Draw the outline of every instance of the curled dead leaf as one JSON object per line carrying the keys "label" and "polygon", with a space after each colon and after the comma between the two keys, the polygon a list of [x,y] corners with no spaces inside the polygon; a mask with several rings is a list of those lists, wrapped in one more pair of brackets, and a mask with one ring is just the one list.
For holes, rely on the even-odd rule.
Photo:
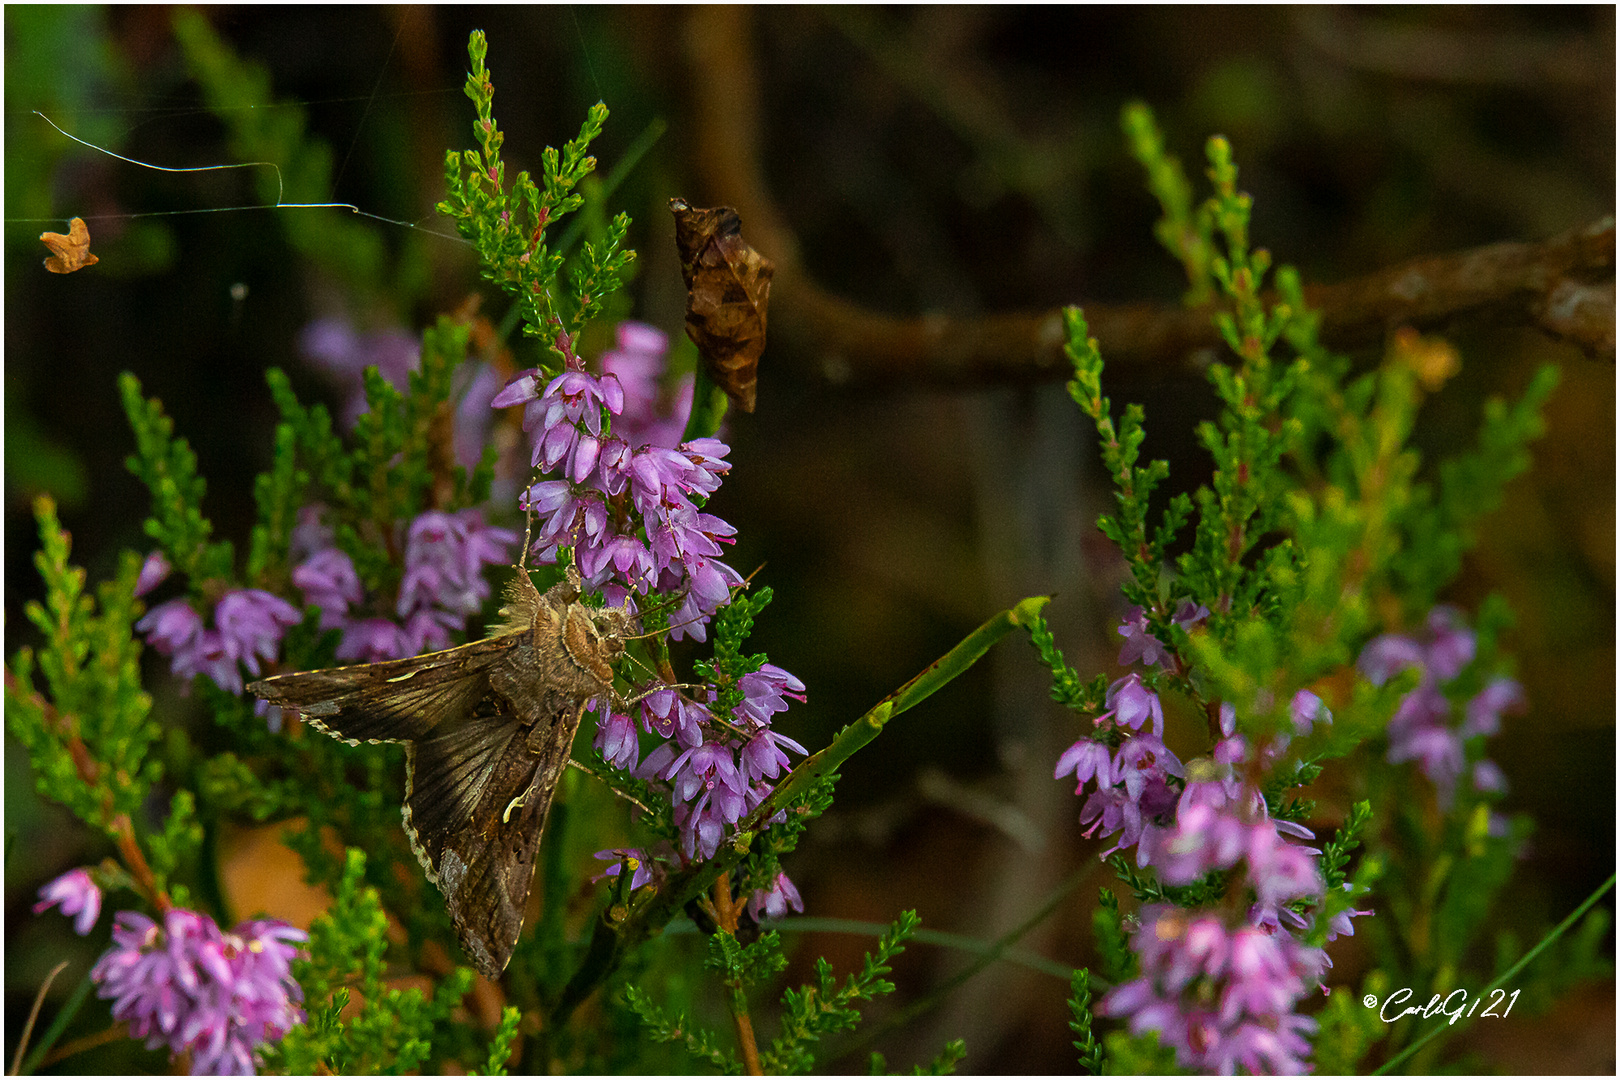
{"label": "curled dead leaf", "polygon": [[67,274],[99,262],[99,258],[89,252],[90,236],[83,218],[75,217],[69,222],[69,233],[65,235],[51,232],[43,232],[40,237],[52,254],[42,263],[49,272],[60,274]]}
{"label": "curled dead leaf", "polygon": [[687,334],[698,347],[709,376],[745,413],[754,411],[758,362],[765,346],[768,299],[774,264],[747,244],[740,235],[740,218],[731,207],[700,209],[677,197],[669,202],[675,218],[677,248],[688,293],[686,324]]}

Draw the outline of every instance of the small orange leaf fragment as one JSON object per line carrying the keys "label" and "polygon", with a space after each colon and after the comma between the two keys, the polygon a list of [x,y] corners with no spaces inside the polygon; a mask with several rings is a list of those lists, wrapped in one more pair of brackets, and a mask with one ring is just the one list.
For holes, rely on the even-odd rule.
{"label": "small orange leaf fragment", "polygon": [[74,217],[70,222],[68,235],[44,231],[40,238],[52,253],[42,264],[49,272],[60,274],[67,274],[99,262],[99,257],[89,252],[90,238],[88,229],[82,218]]}

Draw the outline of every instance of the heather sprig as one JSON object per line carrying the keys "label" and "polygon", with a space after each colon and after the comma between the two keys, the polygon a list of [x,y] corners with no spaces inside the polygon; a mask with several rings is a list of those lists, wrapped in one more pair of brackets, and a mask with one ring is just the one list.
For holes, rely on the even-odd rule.
{"label": "heather sprig", "polygon": [[[290,1028],[274,1052],[274,1067],[292,1074],[406,1072],[428,1061],[440,1027],[473,984],[472,969],[460,966],[444,977],[431,997],[416,987],[402,990],[385,985],[388,921],[376,890],[364,884],[366,858],[363,851],[348,849],[331,909],[313,922],[309,935],[307,957],[294,962],[292,972],[307,993],[311,1019]],[[351,988],[360,994],[363,1004],[358,1013],[345,1020],[338,1015],[351,996]]]}
{"label": "heather sprig", "polygon": [[1077,1063],[1079,1070],[1089,1075],[1101,1075],[1103,1068],[1103,1048],[1093,1035],[1094,1020],[1091,1006],[1090,973],[1088,968],[1079,968],[1074,971],[1071,981],[1071,993],[1068,1000],[1071,1016],[1069,1026],[1077,1037],[1073,1044],[1078,1053]]}
{"label": "heather sprig", "polygon": [[540,336],[559,363],[574,359],[578,333],[602,308],[603,298],[619,287],[633,252],[622,247],[629,222],[627,215],[617,215],[602,241],[586,244],[572,280],[573,288],[567,310],[559,301],[556,283],[565,258],[545,242],[546,230],[585,204],[583,196],[574,190],[594,169],[597,161],[586,152],[609,117],[604,103],[592,105],[577,137],[559,150],[548,146],[543,153],[540,185],[521,170],[508,186],[501,148],[505,139],[493,116],[494,86],[485,63],[488,44],[482,31],[473,31],[468,45],[471,68],[464,88],[478,115],[472,128],[480,149],[446,155],[447,198],[439,204],[439,211],[453,219],[459,232],[476,247],[484,277],[518,300],[526,334]]}
{"label": "heather sprig", "polygon": [[[1395,335],[1382,366],[1351,381],[1348,363],[1323,349],[1296,273],[1279,270],[1275,301],[1263,293],[1272,258],[1248,238],[1252,200],[1239,190],[1229,143],[1216,136],[1206,147],[1213,195],[1197,210],[1144,105],[1130,107],[1123,123],[1165,213],[1158,236],[1186,267],[1195,303],[1216,286],[1215,324],[1238,362],[1208,369],[1220,413],[1197,432],[1214,465],[1207,484],[1170,500],[1159,531],[1147,528],[1149,498],[1169,474],[1165,462],[1137,463],[1144,413],[1131,405],[1116,424],[1101,387],[1102,358],[1077,308],[1065,313],[1074,372],[1070,395],[1095,422],[1118,509],[1098,525],[1122,550],[1130,571],[1120,664],[1135,667],[1096,701],[1040,626],[1031,637],[1054,682],[1053,698],[1094,719],[1057,762],[1056,776],[1076,778],[1086,835],[1112,838],[1113,867],[1144,906],[1132,942],[1139,974],[1111,990],[1099,1008],[1174,1049],[1180,1066],[1202,1070],[1299,1071],[1307,1065],[1314,1022],[1296,1011],[1332,964],[1322,946],[1353,931],[1358,904],[1376,882],[1422,892],[1435,907],[1432,919],[1397,897],[1389,903],[1398,923],[1439,936],[1446,961],[1454,965],[1505,877],[1521,830],[1488,809],[1505,783],[1482,749],[1505,713],[1525,706],[1493,646],[1503,617],[1489,604],[1478,636],[1456,612],[1432,601],[1457,568],[1477,514],[1499,502],[1502,484],[1527,464],[1526,442],[1539,432],[1538,408],[1557,378],[1550,368],[1537,375],[1518,406],[1488,405],[1478,449],[1440,464],[1438,485],[1420,478],[1420,457],[1409,445],[1420,400],[1458,369],[1455,349],[1406,330]],[[1419,872],[1371,852],[1351,880],[1349,862],[1388,795],[1358,805],[1325,849],[1313,848],[1314,801],[1292,794],[1370,738],[1384,742],[1390,767],[1413,760],[1430,780],[1447,825],[1435,848],[1418,858],[1446,872],[1418,887]],[[1205,755],[1183,762],[1164,742],[1164,693],[1182,694],[1206,721]],[[1430,957],[1412,977],[1419,983],[1436,970],[1434,939],[1411,943],[1410,957]],[[1194,521],[1192,545],[1169,566],[1166,554],[1187,519]],[[1118,925],[1099,911],[1099,933]],[[1416,814],[1406,799],[1395,815]],[[1286,344],[1294,359],[1273,358]]]}
{"label": "heather sprig", "polygon": [[894,984],[883,977],[891,972],[891,961],[901,953],[922,922],[915,911],[903,911],[880,940],[875,951],[865,955],[861,971],[848,976],[840,987],[830,964],[822,957],[816,961],[816,982],[783,992],[782,1033],[760,1057],[760,1064],[768,1074],[796,1074],[812,1071],[816,1064],[815,1047],[826,1035],[854,1029],[862,1017],[856,1003],[894,992]]}

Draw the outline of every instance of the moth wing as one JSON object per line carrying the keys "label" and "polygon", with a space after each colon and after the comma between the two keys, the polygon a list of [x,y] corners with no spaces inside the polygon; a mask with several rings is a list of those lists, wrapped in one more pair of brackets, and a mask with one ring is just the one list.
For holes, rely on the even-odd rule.
{"label": "moth wing", "polygon": [[583,703],[556,694],[548,695],[542,720],[510,716],[508,705],[496,694],[481,702],[471,723],[446,727],[409,746],[405,822],[412,845],[428,876],[442,891],[463,947],[480,971],[493,980],[503,973],[520,934],[545,821],[583,712]]}
{"label": "moth wing", "polygon": [[467,715],[490,690],[489,674],[523,644],[524,634],[512,633],[416,657],[281,675],[249,684],[247,689],[270,704],[298,711],[316,729],[350,744],[409,741],[423,738],[446,720]]}

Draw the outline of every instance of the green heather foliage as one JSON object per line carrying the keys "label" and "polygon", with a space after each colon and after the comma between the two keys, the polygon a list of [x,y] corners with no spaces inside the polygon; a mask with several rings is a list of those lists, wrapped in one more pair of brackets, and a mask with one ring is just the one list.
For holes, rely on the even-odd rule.
{"label": "green heather foliage", "polygon": [[[439,892],[425,880],[400,826],[406,756],[399,746],[347,746],[301,725],[271,726],[246,698],[197,675],[188,688],[214,727],[201,736],[159,722],[140,676],[141,555],[124,551],[113,578],[90,592],[48,497],[36,503],[45,601],[27,608],[44,641],[6,663],[7,726],[27,752],[41,793],[106,838],[106,860],[92,871],[111,911],[194,907],[225,927],[250,912],[227,911],[213,847],[224,824],[276,824],[310,882],[331,894],[293,968],[307,1019],[261,1049],[262,1072],[542,1072],[814,1072],[852,1051],[865,1004],[895,991],[891,965],[921,926],[915,911],[901,913],[854,973],[815,957],[811,981],[775,991],[789,960],[783,932],[736,918],[833,802],[839,768],[892,720],[956,678],[1013,628],[1028,632],[1053,695],[1088,730],[1108,706],[1108,678],[1085,679],[1066,662],[1033,597],[999,614],[796,766],[707,861],[661,860],[652,887],[631,888],[631,870],[593,884],[590,852],[622,845],[667,852],[681,843],[669,801],[579,740],[573,754],[593,775],[565,774],[538,861],[540,917],[525,929],[499,989],[475,989]],[[1235,359],[1208,369],[1221,414],[1197,432],[1214,465],[1194,494],[1160,498],[1169,464],[1141,459],[1146,411],[1133,403],[1118,414],[1102,392],[1104,360],[1079,308],[1065,312],[1073,400],[1095,422],[1115,501],[1098,528],[1125,553],[1125,595],[1178,660],[1143,676],[1148,689],[1181,698],[1214,729],[1221,703],[1237,703],[1242,733],[1257,741],[1284,729],[1295,690],[1318,688],[1334,712],[1265,778],[1265,805],[1276,820],[1303,821],[1315,805],[1299,792],[1326,770],[1351,770],[1359,800],[1321,852],[1327,896],[1314,904],[1316,946],[1332,916],[1364,905],[1377,965],[1362,991],[1484,983],[1480,933],[1531,824],[1491,829],[1490,797],[1463,791],[1449,807],[1413,797],[1412,766],[1383,763],[1383,732],[1413,677],[1374,687],[1352,668],[1371,636],[1417,626],[1445,588],[1507,480],[1523,470],[1557,371],[1540,371],[1518,400],[1488,405],[1474,446],[1430,468],[1410,443],[1436,343],[1399,339],[1382,366],[1362,372],[1321,346],[1297,276],[1249,243],[1250,206],[1225,139],[1208,142],[1210,197],[1200,204],[1144,105],[1127,108],[1123,127],[1165,213],[1154,234],[1187,270],[1190,305],[1216,301],[1216,322]],[[325,406],[300,403],[285,372],[265,373],[278,416],[269,465],[252,486],[257,516],[244,548],[215,537],[195,452],[132,374],[118,381],[134,440],[128,466],[152,495],[145,531],[198,612],[235,590],[258,589],[295,602],[293,544],[301,510],[316,504],[372,605],[400,589],[404,530],[422,512],[476,509],[511,525],[517,508],[492,505],[496,448],[468,470],[443,445],[470,330],[443,317],[423,332],[420,364],[403,393],[370,368],[358,426],[343,437]],[[603,183],[589,148],[610,117],[597,103],[573,140],[542,153],[540,174],[508,177],[483,32],[468,46],[475,149],[448,153],[443,212],[476,252],[482,276],[509,297],[530,361],[548,378],[574,359],[582,330],[625,313],[620,291],[634,267],[626,214],[607,215],[605,200],[662,129],[649,129]],[[1088,1073],[1173,1071],[1176,1057],[1152,1032],[1130,1035],[1099,1006],[1104,993],[1136,976],[1134,901],[1200,907],[1235,901],[1225,872],[1173,886],[1122,853],[1109,862],[1131,897],[1103,888],[1091,919],[1099,959],[1067,988],[1077,1068]],[[301,109],[272,108],[266,73],[232,55],[199,15],[174,21],[185,58],[243,162],[278,162],[259,182],[265,202],[313,201],[330,189],[331,153],[307,134]],[[391,270],[378,232],[334,208],[280,216],[290,245],[363,297],[377,294],[405,311],[426,292],[425,254],[409,245]],[[1316,1005],[1315,1067],[1352,1072],[1413,1042],[1415,1031],[1375,1023],[1346,987]],[[718,714],[742,701],[741,681],[768,661],[747,644],[773,593],[763,585],[733,593],[691,675],[719,687]],[[1575,980],[1603,975],[1601,911],[1527,966],[1519,983],[1540,1007]],[[333,666],[341,637],[311,604],[282,640],[277,672]],[[1509,664],[1497,646],[1510,614],[1495,598],[1477,616],[1478,653],[1451,692],[1472,695]],[[657,635],[630,650],[649,670],[673,671],[666,639]],[[914,1073],[949,1074],[968,1051],[958,1039]],[[720,414],[700,408],[687,435],[713,435]],[[1521,956],[1517,941],[1495,941],[1498,973]],[[1210,614],[1190,629],[1173,618],[1188,600]],[[31,1068],[63,1030],[58,1023],[36,1038]],[[669,612],[648,610],[647,631],[667,629]],[[494,616],[493,598],[468,633]]]}
{"label": "green heather foliage", "polygon": [[[1525,818],[1492,829],[1489,794],[1464,790],[1451,805],[1428,798],[1413,799],[1413,765],[1385,765],[1379,744],[1398,704],[1418,684],[1413,671],[1376,688],[1353,671],[1359,650],[1376,634],[1407,631],[1420,623],[1459,568],[1480,516],[1500,505],[1503,485],[1529,465],[1528,443],[1541,432],[1540,409],[1558,382],[1556,368],[1539,370],[1517,402],[1488,402],[1475,445],[1427,469],[1410,441],[1423,395],[1442,381],[1455,357],[1447,344],[1398,333],[1382,366],[1362,373],[1321,346],[1296,273],[1281,267],[1265,295],[1270,255],[1249,242],[1250,197],[1239,192],[1230,145],[1217,136],[1206,147],[1212,195],[1195,209],[1181,164],[1168,155],[1148,108],[1132,104],[1122,123],[1164,213],[1155,235],[1187,269],[1190,305],[1218,299],[1215,321],[1235,361],[1211,365],[1208,376],[1222,409],[1197,432],[1214,468],[1192,495],[1154,500],[1170,469],[1165,461],[1139,461],[1146,413],[1134,403],[1118,414],[1101,391],[1104,361],[1078,307],[1066,310],[1072,398],[1097,426],[1104,465],[1115,482],[1115,510],[1097,523],[1125,556],[1130,573],[1123,590],[1174,659],[1141,675],[1149,689],[1182,697],[1215,730],[1219,706],[1236,706],[1238,733],[1258,743],[1288,729],[1295,690],[1318,690],[1334,713],[1267,773],[1261,786],[1271,818],[1295,822],[1311,815],[1315,803],[1292,794],[1329,769],[1355,768],[1368,792],[1323,849],[1319,866],[1328,891],[1319,903],[1292,905],[1314,918],[1304,943],[1321,946],[1334,915],[1365,905],[1382,915],[1361,920],[1379,947],[1370,986],[1480,986],[1491,973],[1468,965],[1472,947],[1531,827]],[[1070,1002],[1084,1071],[1167,1071],[1175,1062],[1150,1031],[1130,1039],[1114,1033],[1095,1045],[1086,983],[1078,978]],[[1353,1072],[1387,1031],[1342,989],[1318,1015],[1316,1067],[1325,1072]],[[1109,862],[1138,901],[1207,909],[1228,897],[1230,874],[1215,871],[1193,885],[1169,886],[1122,853]],[[1492,596],[1477,617],[1475,654],[1446,693],[1465,701],[1507,666],[1496,641],[1511,619],[1502,600]],[[1052,698],[1087,719],[1107,708],[1103,676],[1088,683],[1065,662],[1044,624],[1036,621],[1030,639],[1053,678]],[[1110,983],[1136,976],[1113,897],[1105,890],[1095,929]],[[1172,618],[1199,605],[1210,613],[1189,628]],[[1598,963],[1585,948],[1575,966]],[[1395,1048],[1412,1036],[1397,1026]]]}

